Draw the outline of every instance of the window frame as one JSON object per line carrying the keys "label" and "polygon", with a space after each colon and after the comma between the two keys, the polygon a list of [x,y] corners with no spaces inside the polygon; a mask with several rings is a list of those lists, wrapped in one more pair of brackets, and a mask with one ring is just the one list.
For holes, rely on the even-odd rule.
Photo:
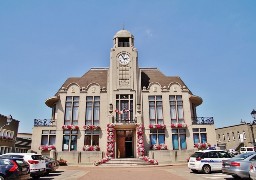
{"label": "window frame", "polygon": [[[186,150],[188,148],[187,145],[187,135],[186,137],[187,130],[183,128],[175,128],[171,130],[172,138],[172,144],[173,150]],[[174,134],[176,137],[176,134],[178,138],[177,140],[178,144],[178,148],[175,148],[174,143]],[[181,140],[182,142],[181,136],[184,136],[185,138],[185,146],[187,147],[183,148],[182,149],[182,144]]]}
{"label": "window frame", "polygon": [[[201,143],[207,143],[208,138],[207,135],[207,129],[205,128],[192,128],[193,136],[193,140],[194,144]],[[198,142],[195,142],[195,135],[198,135]],[[205,135],[205,137],[206,141],[203,141],[203,136],[201,135]]]}
{"label": "window frame", "polygon": [[[64,125],[78,125],[79,113],[79,107],[80,97],[78,96],[66,96],[65,107],[64,121]],[[77,119],[73,116],[75,116],[75,111],[77,114]],[[69,116],[69,119],[66,118]],[[67,109],[70,108],[69,110]]]}
{"label": "window frame", "polygon": [[[77,151],[77,147],[78,143],[77,144],[78,137],[77,139],[78,135],[78,130],[63,130],[63,134],[62,145],[62,151]],[[68,146],[67,150],[65,147],[64,149],[64,140],[65,138],[63,137],[68,137],[68,141],[67,148]],[[71,149],[72,143],[72,137],[75,137],[75,142],[76,140],[75,145],[76,147]]]}
{"label": "window frame", "polygon": [[[84,136],[84,145],[88,145],[91,146],[95,145],[99,146],[100,132],[101,131],[95,130],[96,131],[90,130],[86,130]],[[86,136],[90,137],[90,144],[86,144]],[[95,144],[93,141],[94,141],[94,137],[97,137],[97,142],[99,142]]]}
{"label": "window frame", "polygon": [[[86,96],[86,101],[85,118],[85,125],[97,125],[97,127],[100,123],[100,96]],[[90,119],[87,117],[90,112],[91,116]],[[91,103],[91,106],[87,105],[90,103]],[[97,119],[96,117],[96,112],[98,117]],[[91,100],[88,99],[91,98]],[[89,109],[90,107],[91,109],[91,110]]]}
{"label": "window frame", "polygon": [[[171,124],[180,123],[185,123],[184,120],[184,114],[183,99],[182,95],[169,95],[169,102],[170,110]],[[181,110],[181,114],[180,112]]]}
{"label": "window frame", "polygon": [[[41,145],[55,145],[56,143],[56,130],[42,130],[41,139]],[[47,139],[47,143],[45,143],[47,144],[43,143],[43,137],[46,137]],[[50,143],[51,141],[51,137],[55,137],[54,143]]]}
{"label": "window frame", "polygon": [[165,129],[150,129],[149,137],[150,139],[150,144],[151,146],[155,145],[152,143],[152,136],[153,136],[157,137],[154,139],[156,139],[156,143],[155,144],[160,145],[159,141],[160,137],[159,139],[160,136],[164,136],[164,143],[160,143],[163,144],[165,144],[166,136]]}
{"label": "window frame", "polygon": [[[152,124],[164,124],[163,108],[163,104],[162,95],[150,95],[148,96],[149,108],[149,123]],[[151,113],[153,113],[154,118],[152,120],[151,117],[152,117]],[[151,105],[152,103],[153,105],[153,106]],[[154,111],[151,111],[152,110]]]}

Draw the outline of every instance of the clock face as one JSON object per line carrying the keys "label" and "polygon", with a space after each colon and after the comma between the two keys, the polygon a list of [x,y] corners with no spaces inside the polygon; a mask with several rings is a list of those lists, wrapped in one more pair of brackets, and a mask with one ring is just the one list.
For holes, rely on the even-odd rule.
{"label": "clock face", "polygon": [[119,62],[119,63],[123,65],[127,65],[130,61],[130,58],[128,54],[129,53],[123,52],[118,56]]}

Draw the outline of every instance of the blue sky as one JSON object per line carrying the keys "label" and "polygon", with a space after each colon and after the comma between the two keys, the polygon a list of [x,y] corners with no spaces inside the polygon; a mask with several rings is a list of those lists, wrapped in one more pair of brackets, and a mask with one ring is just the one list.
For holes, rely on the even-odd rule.
{"label": "blue sky", "polygon": [[135,46],[139,52],[139,67],[157,67],[167,76],[180,76],[191,91],[196,95],[202,97],[204,101],[202,105],[197,108],[198,116],[209,117],[214,116],[216,128],[239,123],[241,119],[248,122],[252,121],[251,113],[252,109],[256,109],[256,41],[256,0],[241,1],[235,0],[214,0],[210,1],[200,0],[161,0],[157,1],[153,0],[118,0],[99,1],[93,0],[54,0],[35,1],[29,0],[16,0],[11,1],[0,1],[0,114],[7,115],[11,114],[16,119],[20,121],[20,127],[19,132],[32,132],[34,118],[46,119],[51,117],[51,109],[44,104],[45,100],[55,94],[68,77],[80,77],[92,67],[108,67],[110,51],[114,34],[123,27],[131,32],[135,37]]}

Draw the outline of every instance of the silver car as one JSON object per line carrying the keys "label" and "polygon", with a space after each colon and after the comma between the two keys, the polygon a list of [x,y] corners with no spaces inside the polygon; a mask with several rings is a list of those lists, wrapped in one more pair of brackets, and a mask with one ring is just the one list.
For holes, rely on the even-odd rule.
{"label": "silver car", "polygon": [[223,160],[222,165],[222,173],[226,174],[231,175],[235,178],[248,178],[250,177],[249,172],[252,161],[256,161],[256,152],[249,152],[251,153],[246,153],[238,155],[228,160]]}

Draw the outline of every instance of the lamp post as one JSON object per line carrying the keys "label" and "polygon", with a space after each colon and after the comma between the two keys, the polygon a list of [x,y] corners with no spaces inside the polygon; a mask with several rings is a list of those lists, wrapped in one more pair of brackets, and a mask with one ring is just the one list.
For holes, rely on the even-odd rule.
{"label": "lamp post", "polygon": [[256,123],[256,111],[253,109],[251,113],[251,114],[253,118],[253,122],[251,123],[250,124],[251,129],[252,133],[253,143],[254,148],[255,146],[255,140],[254,136],[253,125],[255,125]]}
{"label": "lamp post", "polygon": [[0,131],[6,126],[10,124],[12,121],[13,120],[11,115],[7,116],[7,123],[5,124],[1,127],[0,126]]}

